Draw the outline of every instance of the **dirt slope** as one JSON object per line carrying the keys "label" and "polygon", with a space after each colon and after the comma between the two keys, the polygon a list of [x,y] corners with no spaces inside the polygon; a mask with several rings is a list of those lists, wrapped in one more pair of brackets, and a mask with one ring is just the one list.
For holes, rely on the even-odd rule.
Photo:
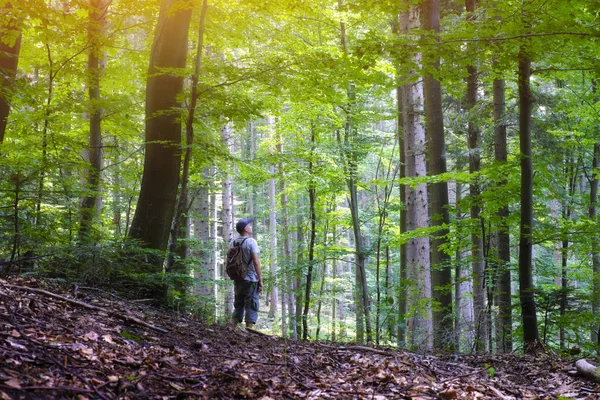
{"label": "dirt slope", "polygon": [[49,283],[20,279],[0,282],[0,399],[45,399],[49,398],[106,399],[212,399],[216,398],[297,399],[431,399],[449,398],[470,399],[546,399],[559,398],[600,399],[600,391],[595,384],[570,374],[572,363],[543,355],[536,359],[512,355],[500,356],[435,356],[359,346],[285,340],[256,333],[211,326],[143,305],[122,300],[104,292],[83,288],[66,292]]}

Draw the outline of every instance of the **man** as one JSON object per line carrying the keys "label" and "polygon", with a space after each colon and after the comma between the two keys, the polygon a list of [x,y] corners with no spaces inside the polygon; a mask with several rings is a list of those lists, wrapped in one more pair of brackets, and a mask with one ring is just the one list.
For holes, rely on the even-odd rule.
{"label": "man", "polygon": [[245,320],[246,328],[252,328],[257,321],[259,305],[259,294],[263,288],[262,274],[258,257],[259,250],[257,241],[251,237],[253,231],[252,226],[253,218],[238,221],[236,225],[236,229],[240,236],[231,242],[230,247],[231,249],[236,243],[241,244],[244,262],[248,264],[248,272],[246,276],[243,280],[234,280],[234,290],[235,294],[233,315],[230,323],[235,326]]}

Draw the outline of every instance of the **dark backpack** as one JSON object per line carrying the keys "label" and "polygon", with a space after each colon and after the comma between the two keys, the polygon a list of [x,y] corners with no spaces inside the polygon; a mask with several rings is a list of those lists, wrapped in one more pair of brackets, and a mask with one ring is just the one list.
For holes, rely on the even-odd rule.
{"label": "dark backpack", "polygon": [[226,268],[226,272],[230,279],[235,280],[243,280],[246,276],[248,272],[248,263],[245,262],[243,255],[242,244],[246,241],[247,237],[240,242],[234,241],[233,247],[229,249],[227,253]]}

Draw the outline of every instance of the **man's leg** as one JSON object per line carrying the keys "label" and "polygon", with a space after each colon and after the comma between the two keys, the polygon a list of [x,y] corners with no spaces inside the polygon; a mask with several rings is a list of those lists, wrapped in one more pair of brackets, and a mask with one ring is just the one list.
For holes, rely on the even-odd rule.
{"label": "man's leg", "polygon": [[245,320],[247,328],[252,328],[255,324],[257,320],[258,316],[259,304],[259,297],[257,289],[257,282],[251,282],[248,286],[248,291],[245,300]]}
{"label": "man's leg", "polygon": [[245,297],[244,282],[234,281],[234,295],[235,293],[234,302],[234,309],[231,320],[231,325],[235,327],[236,326],[243,321],[244,315]]}

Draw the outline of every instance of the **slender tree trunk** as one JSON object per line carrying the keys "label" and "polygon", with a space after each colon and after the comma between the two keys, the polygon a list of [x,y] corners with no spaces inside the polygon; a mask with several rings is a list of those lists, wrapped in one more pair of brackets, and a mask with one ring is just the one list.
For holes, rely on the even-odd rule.
{"label": "slender tree trunk", "polygon": [[[433,328],[431,308],[429,302],[432,296],[430,262],[430,245],[428,237],[411,238],[407,244],[407,259],[408,279],[416,285],[409,289],[407,298],[410,317],[407,322],[408,346],[431,350],[433,346]],[[423,111],[423,88],[420,82],[405,84],[402,88],[402,108],[405,139],[404,148],[406,160],[406,177],[421,177],[426,176],[426,161],[425,132],[422,119]],[[426,184],[420,184],[415,187],[408,187],[406,191],[407,225],[407,231],[428,227],[428,198]],[[419,8],[411,6],[409,10],[401,14],[401,28],[404,34],[419,27]],[[412,57],[415,63],[420,64],[421,56],[417,53]]]}
{"label": "slender tree trunk", "polygon": [[[370,317],[370,308],[366,275],[365,262],[365,256],[363,250],[360,222],[358,210],[357,173],[357,167],[358,161],[352,149],[348,150],[344,150],[346,161],[346,181],[349,191],[350,196],[349,200],[352,219],[354,237],[355,253],[357,312],[357,342],[363,342],[364,340],[362,329],[363,323],[362,319],[364,318],[364,326],[366,330],[367,341],[372,343],[372,337]],[[354,137],[352,122],[352,104],[355,100],[356,95],[350,84],[348,85],[347,94],[349,100],[346,118],[344,144],[345,148],[351,147]],[[341,42],[343,53],[348,54],[345,22],[340,22]],[[343,4],[343,0],[338,0],[338,4],[341,8]]]}
{"label": "slender tree trunk", "polygon": [[211,255],[212,249],[210,235],[210,201],[209,184],[210,178],[208,168],[204,167],[203,174],[204,182],[201,184],[196,193],[196,200],[193,207],[194,213],[194,234],[197,244],[194,248],[193,256],[198,262],[194,269],[194,278],[198,281],[195,287],[194,293],[201,297],[202,304],[201,309],[201,316],[208,322],[215,322],[216,312],[215,306],[216,302],[216,295],[214,279],[214,271],[212,270]]}
{"label": "slender tree trunk", "polygon": [[[430,184],[430,194],[431,226],[440,228],[433,236],[431,242],[431,269],[433,292],[433,299],[437,304],[433,312],[434,336],[434,347],[440,349],[444,348],[451,350],[454,344],[453,335],[452,290],[452,282],[450,257],[442,248],[447,242],[446,237],[448,233],[449,218],[448,205],[448,186],[446,181]],[[429,167],[429,176],[435,176],[447,173],[442,100],[442,92],[440,82],[432,75],[426,72],[423,79],[423,91]],[[426,0],[422,3],[423,15],[423,29],[435,33],[435,41],[439,40],[438,36],[440,31],[440,17],[438,0]],[[433,51],[428,56],[428,66],[435,74],[439,69],[440,61],[437,47],[432,47]]]}
{"label": "slender tree trunk", "polygon": [[314,127],[311,128],[311,146],[308,172],[309,170],[309,187],[308,191],[309,195],[310,234],[308,252],[308,272],[307,272],[303,314],[302,315],[302,336],[303,340],[308,340],[308,313],[310,306],[310,298],[312,282],[312,275],[314,264],[314,252],[316,237],[316,213],[315,209],[316,197],[316,192],[314,178],[314,168],[313,155],[316,143],[316,140]]}
{"label": "slender tree trunk", "polygon": [[[567,305],[568,278],[567,273],[569,239],[567,234],[563,234],[561,246],[561,292],[559,308],[561,319],[563,319],[566,313]],[[570,155],[566,161],[567,164],[565,168],[566,176],[569,180],[567,190],[568,195],[563,204],[563,218],[566,222],[570,220],[572,211],[571,206],[571,202],[575,193],[578,170],[576,167],[574,158]],[[560,324],[559,333],[559,342],[561,350],[565,348],[566,336],[564,322]]]}
{"label": "slender tree trunk", "polygon": [[526,352],[531,353],[536,352],[539,342],[536,308],[534,293],[532,255],[533,240],[532,236],[533,216],[533,171],[531,145],[531,121],[532,95],[530,87],[531,61],[525,48],[521,47],[518,57],[519,70],[518,75],[519,109],[519,129],[521,160],[521,213],[519,243],[519,266],[520,298],[523,329],[523,338]]}
{"label": "slender tree trunk", "polygon": [[[499,226],[497,231],[498,245],[498,271],[497,298],[496,302],[499,309],[499,317],[495,324],[496,328],[497,350],[500,353],[508,353],[512,352],[512,309],[511,286],[510,255],[510,237],[508,224],[509,210],[508,204],[498,210]],[[494,115],[495,161],[505,164],[508,160],[507,143],[507,134],[506,123],[504,122],[505,108],[505,91],[503,79],[497,79],[493,81]],[[505,185],[509,182],[505,180],[498,185]]]}
{"label": "slender tree trunk", "polygon": [[270,246],[271,255],[270,270],[272,279],[271,296],[271,302],[269,312],[269,317],[274,318],[277,312],[278,299],[277,270],[277,229],[276,206],[276,191],[275,168],[272,164],[270,167],[271,178],[269,183],[269,201],[270,205],[269,218]]}
{"label": "slender tree trunk", "polygon": [[[592,311],[596,321],[592,327],[591,338],[594,345],[600,344],[600,325],[598,321],[600,318],[600,238],[597,234],[592,239],[592,265],[593,273],[592,296]],[[593,164],[592,177],[590,191],[590,202],[589,215],[592,223],[597,225],[598,217],[598,194],[600,166],[600,143],[595,143],[593,150]]]}
{"label": "slender tree trunk", "polygon": [[[475,315],[475,350],[479,352],[486,350],[487,327],[486,314],[486,294],[483,238],[481,230],[481,221],[479,201],[480,195],[479,181],[475,178],[470,185],[470,193],[472,205],[470,210],[472,223],[471,232],[471,249],[474,309]],[[477,104],[478,74],[476,66],[470,64],[467,68],[467,91],[465,99],[468,115],[469,113],[468,130],[469,164],[469,172],[474,175],[480,171],[480,150],[481,134],[476,120],[477,116],[474,110]],[[475,18],[476,0],[466,0],[467,19],[472,22]]]}
{"label": "slender tree trunk", "polygon": [[[212,274],[212,278],[215,283],[214,290],[215,302],[220,296],[218,287],[216,283],[221,277],[218,264],[219,245],[218,232],[218,206],[217,196],[214,190],[210,194],[209,198],[210,202],[210,215],[209,219],[210,239],[212,245],[212,249],[210,261],[210,270]],[[210,170],[211,180],[215,175],[216,168],[211,166]],[[218,309],[215,303],[216,313]]]}
{"label": "slender tree trunk", "polygon": [[[298,207],[299,211],[296,217],[296,222],[295,243],[297,243],[296,256],[296,264],[300,270],[304,270],[304,248],[305,244],[304,221],[303,217],[304,213],[304,198],[301,192],[298,198]],[[296,308],[296,328],[299,338],[303,338],[302,326],[303,328],[302,321],[303,304],[301,275],[296,275],[294,281]]]}
{"label": "slender tree trunk", "polygon": [[[408,268],[406,253],[407,245],[404,242],[400,247],[398,294],[398,326],[397,330],[398,346],[402,347],[406,347],[406,328],[407,298]],[[406,174],[405,134],[404,129],[402,106],[402,88],[398,87],[396,91],[398,115],[397,117],[398,121],[399,150],[400,166],[400,179],[405,178]],[[400,196],[403,206],[400,210],[400,235],[407,232],[406,192],[407,190],[407,185],[401,183],[399,186]]]}
{"label": "slender tree trunk", "polygon": [[[178,109],[181,105],[178,99],[183,87],[183,76],[169,71],[185,68],[188,44],[188,33],[192,11],[191,7],[182,7],[178,0],[162,0],[159,18],[151,54],[146,93],[146,143],[144,169],[139,199],[129,234],[132,238],[138,239],[145,246],[152,249],[165,250],[167,246],[175,209],[179,179],[181,159],[181,126]],[[157,272],[162,270],[162,263],[160,259],[154,261]]]}
{"label": "slender tree trunk", "polygon": [[171,272],[178,272],[184,274],[188,273],[184,263],[178,263],[177,268],[175,265],[175,256],[178,246],[178,239],[180,235],[189,236],[189,231],[183,231],[182,226],[187,217],[189,207],[188,202],[188,188],[190,169],[190,165],[192,157],[192,148],[194,141],[194,122],[197,103],[198,91],[198,81],[202,64],[202,56],[204,45],[204,41],[205,21],[208,7],[207,0],[203,0],[203,3],[200,16],[200,23],[198,33],[196,53],[194,64],[194,70],[191,81],[192,81],[191,95],[185,129],[186,135],[186,143],[184,156],[183,169],[181,176],[181,186],[179,198],[176,204],[175,213],[171,230],[171,234],[169,250],[166,266],[166,271]]}
{"label": "slender tree trunk", "polygon": [[[17,70],[22,37],[21,32],[21,20],[15,14],[16,8],[13,9],[11,2],[7,2],[2,6],[0,6],[0,12],[3,16],[0,26],[0,145],[4,140],[8,118],[11,108],[10,103]],[[7,39],[9,37],[15,37],[14,41]]]}
{"label": "slender tree trunk", "polygon": [[101,173],[103,165],[103,144],[101,130],[101,124],[103,111],[100,106],[100,81],[103,68],[101,60],[102,56],[102,45],[107,12],[110,3],[106,0],[90,0],[91,11],[88,32],[88,39],[91,47],[88,56],[88,86],[90,129],[88,152],[89,164],[87,172],[87,181],[85,187],[86,193],[82,200],[80,211],[79,238],[80,243],[86,243],[91,240],[90,236],[93,225],[100,213],[102,205],[101,188]]}
{"label": "slender tree trunk", "polygon": [[[224,171],[224,178],[222,182],[222,220],[223,226],[222,230],[223,234],[223,238],[224,252],[226,253],[229,245],[234,237],[233,226],[234,228],[233,213],[233,204],[232,181],[231,177],[228,171]],[[232,134],[230,124],[225,124],[221,130],[221,138],[223,143],[230,152],[232,148]],[[234,296],[233,289],[233,285],[229,285],[229,287],[225,289],[225,313],[228,315],[233,312],[233,302]],[[225,270],[224,261],[221,268],[221,275],[224,279],[228,279]]]}

